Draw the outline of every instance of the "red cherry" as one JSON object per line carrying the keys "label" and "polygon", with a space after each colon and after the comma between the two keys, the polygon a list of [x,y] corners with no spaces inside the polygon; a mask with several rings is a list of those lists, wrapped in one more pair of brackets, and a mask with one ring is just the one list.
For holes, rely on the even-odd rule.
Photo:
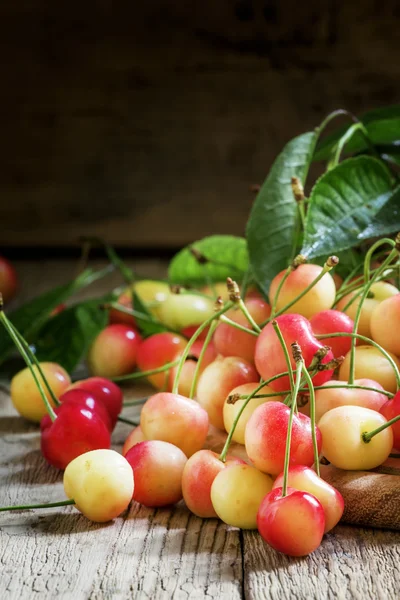
{"label": "red cherry", "polygon": [[[142,371],[146,371],[158,368],[174,360],[180,352],[184,350],[187,344],[187,340],[180,335],[168,332],[151,335],[140,344],[137,355],[137,366]],[[148,381],[156,388],[161,389],[168,383],[168,372],[163,372],[147,377]]]}
{"label": "red cherry", "polygon": [[[291,355],[290,346],[293,342],[299,342],[306,367],[310,365],[316,352],[322,348],[324,344],[320,343],[314,336],[309,321],[303,316],[296,314],[283,314],[276,319],[289,352],[293,369],[295,368],[295,361]],[[268,323],[263,329],[257,340],[255,351],[255,364],[258,371],[265,381],[276,375],[288,371],[282,347],[272,324]],[[282,391],[290,389],[289,377],[286,376],[269,383],[270,387],[276,391]],[[331,378],[334,370],[320,371],[313,379],[314,385],[321,385]],[[322,361],[323,365],[333,359],[333,355],[330,350]]]}
{"label": "red cherry", "polygon": [[4,257],[0,256],[0,292],[2,295],[4,303],[8,302],[15,296],[18,286],[17,274],[14,268],[10,262]]}
{"label": "red cherry", "polygon": [[[400,415],[400,391],[395,394],[395,396],[391,399],[390,399],[381,407],[379,412],[389,421],[395,417]],[[393,433],[393,447],[400,451],[400,420],[391,426]]]}
{"label": "red cherry", "polygon": [[[311,327],[314,334],[341,333],[339,332],[351,333],[353,332],[354,324],[353,320],[347,315],[345,313],[331,309],[329,310],[322,311],[313,316],[310,320]],[[325,345],[330,346],[335,357],[345,356],[350,351],[351,343],[351,337],[346,337],[330,338],[329,337],[319,340]]]}
{"label": "red cherry", "polygon": [[138,349],[141,339],[139,333],[133,328],[127,325],[121,324],[112,324],[103,329],[93,342],[89,350],[87,359],[90,371],[94,376],[98,376],[112,378],[128,374],[132,372],[136,366]]}
{"label": "red cherry", "polygon": [[58,400],[62,403],[65,403],[83,405],[93,412],[100,416],[111,433],[113,429],[113,424],[109,413],[106,407],[93,393],[83,389],[77,389],[71,389],[60,396]]}
{"label": "red cherry", "polygon": [[122,391],[117,384],[105,378],[99,377],[91,377],[87,379],[78,381],[71,385],[68,389],[81,389],[89,392],[105,405],[111,418],[112,428],[115,426],[118,416],[122,409],[123,399],[123,395]]}
{"label": "red cherry", "polygon": [[48,463],[62,470],[75,458],[86,452],[97,449],[110,449],[110,433],[101,417],[84,406],[72,403],[65,403],[56,409],[57,418],[49,424],[45,416],[41,425],[41,452]]}
{"label": "red cherry", "polygon": [[282,488],[276,488],[267,494],[260,505],[257,517],[257,525],[259,532],[265,541],[276,550],[291,556],[304,556],[314,551],[320,545],[324,533],[325,523],[324,509],[319,501],[311,494],[291,488],[287,488],[287,495],[282,498]]}
{"label": "red cherry", "polygon": [[[109,324],[123,324],[127,325],[131,327],[136,327],[136,322],[133,316],[113,308],[109,313]],[[132,294],[128,291],[124,291],[118,299],[118,304],[130,309],[132,308]]]}

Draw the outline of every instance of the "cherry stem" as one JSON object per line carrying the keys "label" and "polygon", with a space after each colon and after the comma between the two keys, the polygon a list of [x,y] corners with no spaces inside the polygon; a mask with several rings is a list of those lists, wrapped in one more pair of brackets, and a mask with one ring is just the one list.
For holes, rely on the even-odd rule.
{"label": "cherry stem", "polygon": [[[189,396],[191,399],[194,397],[200,372],[201,365],[203,361],[205,353],[214,333],[216,328],[218,325],[218,321],[213,321],[210,326],[209,330],[204,341],[202,348],[197,361],[193,378],[191,385]],[[224,318],[224,314],[220,318]]]}
{"label": "cherry stem", "polygon": [[241,298],[239,302],[239,307],[242,312],[254,330],[257,334],[261,334],[261,329],[257,323],[255,321],[251,315],[242,298]]}
{"label": "cherry stem", "polygon": [[318,476],[320,476],[319,457],[318,447],[316,433],[316,427],[315,404],[316,406],[315,392],[312,380],[303,362],[303,375],[306,381],[309,390],[310,398],[310,414],[312,434],[312,438],[314,454],[315,466],[316,472]]}
{"label": "cherry stem", "polygon": [[287,493],[288,475],[290,459],[291,440],[293,419],[296,405],[297,407],[297,397],[300,385],[301,375],[303,368],[304,362],[301,356],[296,362],[296,378],[295,383],[290,410],[287,433],[286,442],[284,464],[283,478],[282,491],[282,497],[286,497]]}
{"label": "cherry stem", "polygon": [[255,397],[258,392],[259,391],[270,383],[276,380],[289,375],[288,371],[283,373],[276,375],[265,381],[260,382],[260,384],[248,395],[244,397],[245,401],[238,412],[233,422],[227,438],[219,458],[222,462],[226,462],[226,458],[231,442],[232,438],[238,422],[241,416],[251,399]]}
{"label": "cherry stem", "polygon": [[179,363],[179,359],[165,364],[163,366],[152,369],[145,371],[140,371],[126,375],[113,378],[112,380],[116,382],[128,381],[143,378],[166,371],[173,367],[177,366]]}
{"label": "cherry stem", "polygon": [[54,422],[57,417],[52,407],[36,374],[31,360],[29,356],[26,352],[17,335],[16,335],[14,326],[10,322],[2,309],[2,306],[0,302],[0,318],[5,328],[25,362],[30,371],[33,378],[41,396],[47,411],[52,422]]}
{"label": "cherry stem", "polygon": [[107,309],[114,309],[121,313],[129,315],[135,317],[144,321],[150,322],[158,325],[162,325],[165,329],[169,329],[158,320],[144,313],[135,310],[118,303],[119,302],[109,302],[111,303],[101,304],[102,308]]}
{"label": "cherry stem", "polygon": [[[291,301],[282,308],[275,314],[275,318],[286,312],[290,308],[303,297],[321,280],[324,275],[332,270],[339,262],[336,256],[332,262],[331,260],[333,257],[330,257],[324,265],[322,270],[319,274],[307,287],[302,290],[303,291]],[[260,325],[263,327],[271,321],[271,317],[270,317]]]}
{"label": "cherry stem", "polygon": [[272,301],[271,308],[271,313],[270,318],[274,318],[276,310],[276,306],[280,292],[286,280],[293,270],[292,265],[290,265],[287,269],[278,285],[275,295]]}
{"label": "cherry stem", "polygon": [[289,354],[286,344],[279,326],[278,322],[275,320],[271,322],[281,345],[284,355],[289,375],[290,385],[290,393],[293,394],[294,390],[294,379],[293,374],[292,367]]}
{"label": "cherry stem", "polygon": [[369,443],[373,437],[387,428],[400,420],[400,415],[397,415],[397,416],[388,421],[376,429],[370,432],[364,432],[362,435],[362,439],[365,443]]}
{"label": "cherry stem", "polygon": [[123,423],[131,425],[135,427],[139,425],[139,422],[133,420],[128,418],[121,415],[118,415],[117,420]]}
{"label": "cherry stem", "polygon": [[147,397],[138,399],[135,400],[127,401],[123,403],[123,407],[131,407],[143,405],[149,398],[150,397]]}
{"label": "cherry stem", "polygon": [[178,392],[179,381],[183,366],[188,356],[189,356],[190,350],[193,344],[200,335],[212,322],[216,320],[234,305],[233,301],[228,301],[223,308],[207,319],[201,324],[193,335],[188,342],[186,347],[181,356],[180,360],[179,360],[172,390],[172,393],[177,394]]}
{"label": "cherry stem", "polygon": [[255,331],[237,323],[224,315],[220,316],[220,321],[225,323],[239,330],[254,336],[256,337],[260,334]]}
{"label": "cherry stem", "polygon": [[66,500],[52,503],[42,504],[21,505],[4,507],[0,507],[0,512],[36,509],[48,508],[63,507],[61,506],[75,505],[75,501],[72,499]]}
{"label": "cherry stem", "polygon": [[[394,394],[385,390],[381,390],[377,388],[365,386],[361,386],[352,384],[344,383],[343,381],[343,385],[328,385],[314,386],[314,390],[329,389],[359,389],[364,390],[371,391],[385,395],[389,398],[393,398]],[[290,394],[290,389],[285,391],[281,391],[268,394],[258,394],[254,397],[259,398],[264,398],[276,396],[282,396]],[[304,393],[308,392],[308,388],[300,388],[298,392]],[[247,398],[247,395],[241,395],[239,399],[243,399]]]}

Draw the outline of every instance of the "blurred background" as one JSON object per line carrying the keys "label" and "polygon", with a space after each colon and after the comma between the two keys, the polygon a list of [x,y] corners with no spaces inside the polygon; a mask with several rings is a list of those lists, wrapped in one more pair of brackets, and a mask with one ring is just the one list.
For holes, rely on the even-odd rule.
{"label": "blurred background", "polygon": [[1,250],[8,255],[31,256],[35,251],[77,251],[78,236],[100,235],[120,248],[143,255],[154,252],[168,254],[191,241],[213,233],[243,234],[254,194],[253,185],[262,182],[276,154],[291,137],[318,125],[327,113],[339,107],[358,113],[398,101],[400,4],[397,0],[345,2],[337,0],[299,2],[295,0],[204,0],[198,3],[175,0],[131,1],[93,0],[61,2],[46,0],[3,0],[0,5],[0,28],[2,91],[0,98],[0,196]]}

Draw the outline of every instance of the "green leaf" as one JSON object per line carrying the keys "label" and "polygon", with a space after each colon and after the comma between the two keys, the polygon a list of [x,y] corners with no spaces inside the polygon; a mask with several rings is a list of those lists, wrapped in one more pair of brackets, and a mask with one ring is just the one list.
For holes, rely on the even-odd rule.
{"label": "green leaf", "polygon": [[[227,235],[213,235],[197,241],[180,251],[171,261],[168,272],[169,281],[174,284],[197,286],[204,285],[209,281],[215,282],[224,280],[229,276],[240,281],[243,277],[249,266],[246,242],[244,238]],[[202,263],[191,253],[191,248],[198,252],[207,261]]]}
{"label": "green leaf", "polygon": [[[81,274],[78,278],[66,284],[54,288],[35,298],[7,315],[21,334],[30,342],[33,337],[40,329],[46,321],[53,310],[60,304],[64,302],[76,292],[96,280],[108,273],[109,269],[97,272],[89,269]],[[0,330],[0,364],[14,348],[14,344],[5,331]]]}
{"label": "green leaf", "polygon": [[[389,144],[393,144],[400,140],[400,105],[383,108],[368,112],[359,119],[365,126],[368,132],[369,137],[372,143],[380,145]],[[334,147],[339,140],[354,123],[349,123],[349,125],[340,128],[330,135],[320,141],[313,160],[328,160]],[[360,152],[368,149],[368,144],[364,136],[360,132],[356,132],[352,138],[346,146],[346,154],[352,154]]]}
{"label": "green leaf", "polygon": [[251,264],[255,278],[266,294],[271,281],[276,274],[287,267],[290,261],[293,248],[296,224],[297,206],[291,187],[291,177],[298,177],[304,184],[318,136],[317,132],[308,132],[293,139],[288,143],[275,161],[255,200],[247,226],[247,239]]}
{"label": "green leaf", "polygon": [[363,239],[362,233],[392,195],[390,173],[381,162],[373,158],[365,156],[348,159],[326,173],[317,181],[311,193],[306,223],[302,253],[310,258],[339,252],[355,245]]}
{"label": "green leaf", "polygon": [[388,201],[372,220],[360,235],[358,239],[363,240],[375,237],[380,237],[395,233],[400,232],[400,187],[397,187]]}
{"label": "green leaf", "polygon": [[39,360],[55,362],[61,365],[70,373],[86,355],[91,344],[100,332],[106,327],[108,320],[108,313],[103,309],[99,308],[100,301],[98,299],[81,303],[66,309],[48,321],[42,328],[33,342],[36,349],[36,355]]}

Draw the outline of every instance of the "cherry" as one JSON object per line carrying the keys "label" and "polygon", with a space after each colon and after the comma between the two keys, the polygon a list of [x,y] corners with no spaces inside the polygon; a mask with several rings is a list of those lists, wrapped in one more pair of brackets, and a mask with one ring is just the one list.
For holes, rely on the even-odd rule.
{"label": "cherry", "polygon": [[122,391],[118,385],[108,379],[100,377],[91,377],[84,380],[78,380],[67,389],[81,389],[89,392],[105,405],[111,418],[112,428],[114,428],[118,417],[122,409],[123,397]]}
{"label": "cherry", "polygon": [[[185,338],[177,334],[167,332],[163,332],[149,337],[140,344],[137,355],[137,362],[138,368],[142,371],[147,371],[161,367],[177,358],[179,353],[185,349],[187,342]],[[162,389],[168,385],[168,372],[162,372],[147,377],[147,379],[155,388]]]}
{"label": "cherry", "polygon": [[[264,380],[268,380],[275,375],[288,371],[283,350],[272,323],[268,323],[263,329],[257,340],[255,352],[255,364],[258,371]],[[309,321],[303,316],[296,314],[288,314],[276,318],[287,348],[296,341],[301,345],[305,366],[309,367],[316,352],[324,346],[314,337]],[[289,377],[286,376],[269,383],[270,387],[276,391],[283,391],[289,389],[290,385]],[[314,385],[321,385],[330,379],[334,369],[318,372],[313,379]],[[322,365],[333,359],[333,355],[330,350],[322,360]],[[291,357],[291,363],[294,368],[294,359]]]}
{"label": "cherry", "polygon": [[[178,393],[184,396],[190,397],[192,385],[198,363],[198,361],[189,357],[183,365],[179,378]],[[208,344],[199,367],[199,374],[216,358],[217,354],[213,343],[212,342]],[[190,349],[190,355],[198,359],[205,341],[201,340],[196,340],[192,345]],[[172,391],[178,367],[177,365],[169,370],[168,383],[168,391]],[[180,359],[181,353],[176,356]]]}
{"label": "cherry", "polygon": [[[245,435],[245,446],[249,458],[257,469],[275,476],[282,472],[284,467],[287,432],[290,412],[290,408],[281,402],[268,402],[255,409],[246,426]],[[314,463],[314,456],[311,431],[311,421],[308,416],[299,413],[293,417],[292,440],[290,451],[290,465],[300,464],[310,466]],[[317,442],[319,452],[322,446],[321,431],[316,427]]]}
{"label": "cherry", "polygon": [[[344,509],[344,501],[340,492],[316,474],[314,470],[303,465],[296,465],[289,468],[287,482],[290,487],[311,494],[318,499],[324,509],[325,517],[325,533],[331,530],[341,519]],[[284,478],[282,473],[274,480],[273,489],[282,487]]]}
{"label": "cherry", "polygon": [[[67,403],[81,406],[84,405],[91,411],[100,416],[110,432],[113,430],[113,424],[111,420],[111,417],[105,405],[94,394],[82,389],[71,389],[62,394],[58,400],[62,403]],[[51,425],[51,420],[48,414],[41,420],[41,428],[45,419],[49,419]]]}
{"label": "cherry", "polygon": [[220,519],[229,525],[246,529],[255,529],[257,526],[257,513],[262,500],[265,496],[272,488],[272,478],[247,464],[236,464],[222,470],[217,474],[211,486],[211,498],[213,507]]}
{"label": "cherry", "polygon": [[[358,327],[358,333],[367,337],[371,337],[371,319],[372,313],[377,306],[384,300],[399,293],[398,289],[392,285],[383,281],[372,283],[370,290],[370,295],[373,297],[368,297],[364,300],[361,311],[361,315]],[[355,295],[359,294],[359,291],[354,291],[341,298],[337,305],[337,309],[346,313],[354,321],[360,301],[360,295],[348,308],[344,309],[348,303]]]}
{"label": "cherry", "polygon": [[[269,297],[271,302],[276,302],[275,306],[278,312],[291,302],[299,295],[320,275],[323,270],[322,266],[311,264],[300,264],[296,269],[292,270],[284,282],[275,301],[276,296],[280,284],[287,271],[283,270],[272,280],[269,291]],[[306,294],[292,305],[284,312],[296,313],[308,318],[324,310],[330,309],[334,303],[336,292],[335,283],[331,275],[327,272],[322,277]]]}
{"label": "cherry", "polygon": [[183,292],[170,294],[159,307],[159,315],[160,321],[169,327],[175,330],[181,330],[190,326],[197,326],[201,324],[214,313],[214,302],[213,300],[201,295]]}
{"label": "cherry", "polygon": [[91,450],[110,448],[110,432],[103,420],[98,414],[89,410],[86,406],[73,403],[66,403],[60,405],[56,410],[56,417],[54,421],[46,420],[42,427],[41,436],[41,449],[44,457],[48,463],[62,470],[76,457]]}
{"label": "cherry", "polygon": [[[355,347],[355,378],[360,379],[369,378],[377,382],[387,391],[395,393],[397,389],[397,381],[395,372],[392,365],[386,357],[376,347],[367,345],[363,345]],[[339,370],[339,380],[348,382],[350,369],[350,353],[348,353]],[[389,354],[396,365],[400,370],[400,360],[390,353]]]}
{"label": "cherry", "polygon": [[209,296],[214,300],[218,297],[222,298],[223,302],[227,302],[229,299],[229,292],[227,288],[226,281],[222,281],[220,282],[215,282],[212,286],[208,285],[205,286],[200,289],[200,292]]}
{"label": "cherry", "polygon": [[228,456],[225,462],[221,461],[216,453],[209,450],[200,450],[191,456],[188,460],[184,468],[182,478],[182,487],[183,497],[187,506],[195,515],[205,518],[212,518],[217,516],[211,501],[211,486],[217,474],[225,468],[237,464],[245,464],[242,459],[232,456]]}
{"label": "cherry", "polygon": [[[124,324],[130,327],[136,327],[136,321],[134,317],[115,308],[111,308],[109,312],[109,324]],[[123,292],[118,298],[117,303],[129,309],[132,309],[132,298],[130,290]]]}
{"label": "cherry", "polygon": [[[254,362],[254,355],[257,338],[249,333],[237,329],[225,322],[221,322],[218,326],[214,335],[214,343],[217,351],[224,356],[238,356],[250,362]],[[243,302],[256,323],[260,324],[267,320],[271,312],[270,306],[262,299],[252,297]],[[250,330],[253,330],[247,318],[239,308],[234,308],[226,313],[226,317]]]}
{"label": "cherry", "polygon": [[[225,401],[223,408],[223,415],[225,430],[229,433],[234,422],[238,414],[246,400],[242,399],[236,400],[233,404],[229,402],[229,397],[237,394],[249,396],[259,385],[259,383],[247,383],[233,389]],[[232,436],[232,440],[243,445],[245,444],[245,428],[250,417],[258,406],[268,401],[279,401],[282,399],[278,396],[272,396],[269,398],[253,397],[247,404],[238,421]],[[260,394],[265,394],[274,393],[272,389],[268,386],[264,386]]]}
{"label": "cherry", "polygon": [[130,504],[134,489],[134,482],[132,469],[127,460],[115,451],[106,449],[97,449],[80,455],[68,464],[64,473],[63,483],[65,492],[68,498],[74,499],[76,508],[89,519],[96,522],[107,522],[119,516]]}
{"label": "cherry", "polygon": [[160,318],[160,308],[165,300],[170,296],[171,292],[169,285],[166,282],[158,280],[142,280],[135,282],[134,287],[135,291],[150,313],[157,318]]}
{"label": "cherry", "polygon": [[370,326],[372,339],[386,350],[400,357],[400,337],[398,333],[398,325],[400,322],[400,293],[384,300],[375,307],[371,314]]}
{"label": "cherry", "polygon": [[238,386],[243,384],[257,381],[259,378],[257,372],[252,364],[239,357],[218,357],[215,361],[206,367],[199,379],[197,390],[197,397],[199,404],[208,412],[210,423],[216,427],[223,430],[224,428],[223,409],[225,400],[231,390]]}
{"label": "cherry", "polygon": [[[381,406],[379,411],[388,421],[400,414],[400,392],[397,392],[394,397]],[[398,421],[391,426],[393,434],[393,444],[396,449],[400,451],[400,421]]]}
{"label": "cherry", "polygon": [[181,450],[172,444],[164,441],[153,440],[138,443],[127,452],[126,459],[133,469],[135,487],[133,495],[134,500],[148,507],[161,507],[176,503],[182,499],[182,473],[188,457]]}
{"label": "cherry", "polygon": [[[352,333],[354,326],[353,320],[347,315],[339,311],[330,309],[325,311],[320,312],[314,315],[310,320],[312,330],[315,335],[319,334],[340,333],[338,332]],[[330,347],[335,357],[343,356],[350,351],[351,343],[351,337],[326,337],[321,340],[324,344]]]}
{"label": "cherry", "polygon": [[14,268],[10,262],[4,257],[0,255],[0,294],[2,295],[4,303],[9,302],[15,296],[18,286],[18,281],[16,272]]}
{"label": "cherry", "polygon": [[368,379],[359,379],[354,381],[355,386],[371,387],[376,389],[376,391],[348,387],[344,387],[341,381],[332,381],[325,383],[326,389],[323,387],[315,392],[316,398],[316,418],[317,422],[328,411],[338,406],[353,405],[360,406],[374,410],[379,411],[381,407],[387,400],[387,396],[379,391],[384,389],[378,382]]}
{"label": "cherry", "polygon": [[325,516],[323,507],[317,498],[309,493],[291,488],[287,488],[287,495],[282,496],[282,487],[274,489],[266,495],[260,506],[257,517],[257,525],[259,533],[268,544],[276,550],[291,556],[305,556],[317,549],[321,543],[325,527]]}
{"label": "cherry", "polygon": [[121,324],[113,324],[105,328],[97,337],[91,346],[88,356],[88,363],[91,374],[103,377],[116,377],[130,373],[135,369],[140,338],[138,333],[134,328]]}
{"label": "cherry", "polygon": [[325,413],[319,421],[318,425],[322,434],[322,453],[328,461],[338,468],[349,470],[369,470],[381,465],[388,457],[393,446],[393,432],[391,427],[386,428],[367,442],[363,440],[363,435],[383,425],[387,422],[383,415],[373,410],[357,406],[340,406]]}
{"label": "cherry", "polygon": [[208,433],[209,422],[207,412],[195,401],[176,394],[165,392],[160,392],[149,398],[143,406],[141,413],[140,424],[144,435],[147,440],[160,440],[171,443],[178,447],[189,457],[203,447]]}
{"label": "cherry", "polygon": [[126,439],[122,449],[122,455],[125,456],[130,448],[139,443],[146,440],[140,425],[134,428],[130,433]]}
{"label": "cherry", "polygon": [[[12,403],[20,415],[32,422],[39,423],[47,413],[46,407],[29,368],[27,367],[17,373],[12,379],[10,391]],[[67,389],[71,382],[69,375],[60,365],[50,362],[41,362],[40,365],[41,369],[54,393],[57,398]],[[48,400],[53,408],[55,406],[48,391],[45,390]],[[33,366],[34,371],[40,380],[40,375],[37,367]]]}

